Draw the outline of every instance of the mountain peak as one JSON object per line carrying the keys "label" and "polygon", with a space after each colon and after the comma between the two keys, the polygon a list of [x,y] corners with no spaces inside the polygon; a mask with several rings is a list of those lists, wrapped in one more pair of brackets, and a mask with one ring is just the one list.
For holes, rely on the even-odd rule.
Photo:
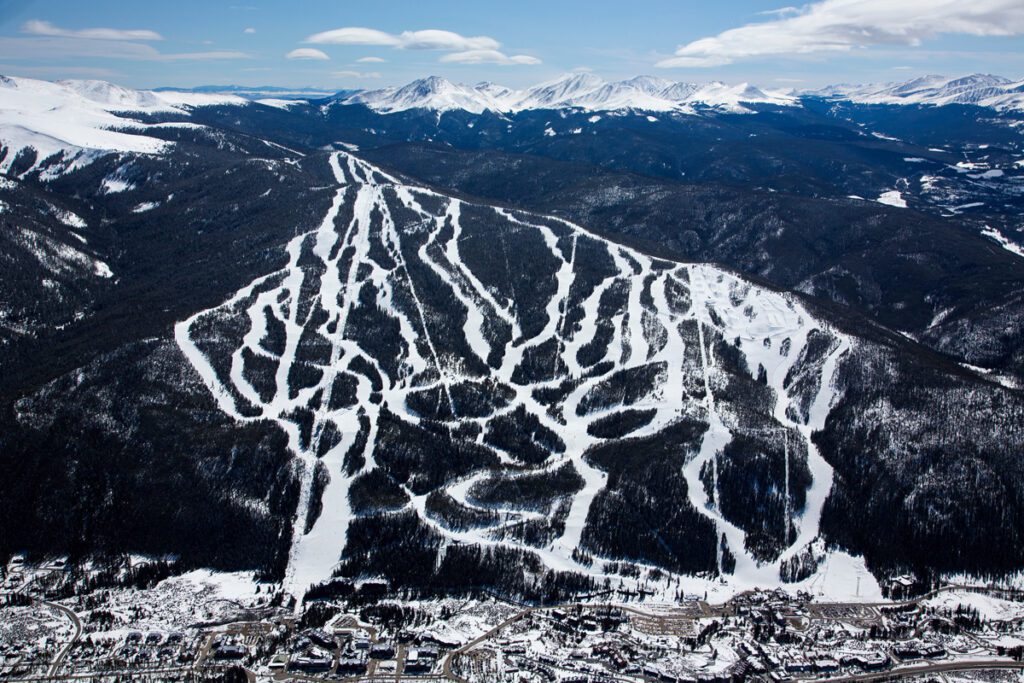
{"label": "mountain peak", "polygon": [[410,109],[428,109],[437,111],[460,110],[476,113],[499,108],[488,93],[467,86],[453,83],[439,76],[431,76],[415,80],[401,87],[362,92],[339,100],[344,104],[363,104],[373,109],[387,113],[402,111]]}
{"label": "mountain peak", "polygon": [[458,87],[443,77],[435,76],[429,76],[427,77],[415,80],[399,88],[396,92],[406,94],[419,94],[424,95],[440,93],[452,90]]}
{"label": "mountain peak", "polygon": [[660,93],[677,84],[667,78],[645,75],[639,75],[623,81],[620,83],[637,88],[652,94]]}
{"label": "mountain peak", "polygon": [[555,79],[530,88],[527,92],[524,100],[532,106],[523,108],[538,108],[558,106],[585,93],[590,92],[604,85],[604,80],[593,74],[585,72],[574,72],[565,74]]}

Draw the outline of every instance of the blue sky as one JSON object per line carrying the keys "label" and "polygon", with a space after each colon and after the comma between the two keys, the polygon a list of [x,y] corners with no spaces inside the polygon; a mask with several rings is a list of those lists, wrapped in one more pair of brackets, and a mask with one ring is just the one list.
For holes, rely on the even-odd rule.
{"label": "blue sky", "polygon": [[824,0],[794,6],[762,0],[673,1],[525,0],[498,3],[467,0],[299,0],[272,3],[263,0],[114,2],[106,0],[0,0],[0,73],[43,78],[100,78],[135,87],[224,84],[370,88],[403,83],[429,74],[469,83],[488,80],[516,87],[534,84],[572,70],[589,70],[607,79],[649,74],[690,81],[750,81],[766,87],[812,87],[830,83],[903,80],[922,74],[998,73],[1015,79],[1024,77],[1024,0]]}

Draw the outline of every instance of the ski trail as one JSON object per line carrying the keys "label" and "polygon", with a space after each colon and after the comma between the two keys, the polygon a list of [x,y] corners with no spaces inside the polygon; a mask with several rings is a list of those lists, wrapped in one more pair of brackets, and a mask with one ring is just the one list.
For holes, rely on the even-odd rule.
{"label": "ski trail", "polygon": [[600,301],[605,292],[618,280],[618,274],[605,278],[582,304],[583,310],[583,318],[581,322],[582,328],[568,340],[563,343],[562,352],[562,358],[566,365],[572,378],[576,378],[583,374],[584,370],[580,364],[577,357],[582,348],[593,341],[597,333],[597,320]]}
{"label": "ski trail", "polygon": [[[308,548],[312,547],[305,528],[310,511],[317,455],[323,428],[323,412],[330,403],[342,339],[354,296],[356,263],[353,257],[344,289],[340,283],[338,268],[343,248],[335,261],[330,261],[330,253],[336,239],[335,224],[345,191],[344,186],[336,192],[335,200],[321,225],[313,252],[328,266],[320,280],[319,300],[333,318],[338,333],[331,339],[332,347],[330,361],[322,380],[325,396],[315,418],[312,445],[307,449],[295,448],[302,465],[299,500],[292,532],[292,544],[283,584],[291,594],[300,598],[296,603],[296,610],[301,606],[301,594],[310,584],[300,584],[298,574],[301,560],[305,560],[304,567],[315,567],[314,571],[333,568],[323,566],[326,562],[322,557],[310,558]],[[286,351],[291,361],[279,364],[277,373],[278,395],[288,396],[288,380],[302,329],[289,327]],[[367,201],[369,201],[361,187],[355,202],[355,210],[344,241],[351,244],[368,216]],[[330,156],[330,163],[337,183],[343,182],[344,174],[339,164],[339,155]],[[333,452],[325,463],[327,467],[335,465],[338,469],[327,474],[333,479],[341,473],[337,454]],[[345,515],[344,505],[333,509],[327,519],[335,519],[332,515]],[[296,300],[291,307],[292,326],[299,307]],[[338,294],[342,294],[345,302],[339,307],[336,303]],[[301,277],[295,277],[301,287]],[[333,490],[330,495],[333,501],[335,495]]]}
{"label": "ski trail", "polygon": [[[755,578],[761,573],[755,560],[745,548],[745,534],[741,529],[725,519],[719,510],[719,500],[717,464],[720,453],[732,438],[732,434],[722,421],[715,405],[704,328],[708,321],[707,307],[708,297],[704,271],[696,268],[689,268],[693,312],[696,319],[703,381],[705,394],[704,401],[709,426],[703,437],[698,455],[683,467],[683,473],[686,480],[689,499],[694,508],[709,518],[715,525],[716,539],[724,535],[736,563],[734,574],[747,580]],[[710,465],[712,473],[712,489],[714,493],[714,502],[710,499],[700,475],[705,465]],[[720,543],[716,542],[718,572],[722,574],[722,555]]]}
{"label": "ski trail", "polygon": [[467,280],[472,291],[489,305],[491,311],[512,328],[512,337],[517,338],[521,334],[518,321],[513,311],[498,303],[489,290],[463,261],[459,249],[459,242],[462,236],[461,211],[461,203],[457,200],[452,200],[455,209],[449,212],[453,222],[453,235],[446,245],[445,254],[449,262],[457,268],[460,275]]}
{"label": "ski trail", "polygon": [[[732,437],[717,412],[709,417],[710,426],[699,455],[684,468],[690,492],[690,498],[696,509],[713,521],[720,534],[724,534],[732,553],[737,559],[735,577],[745,585],[764,585],[778,579],[780,564],[818,537],[822,509],[832,486],[832,470],[821,456],[811,437],[813,432],[821,429],[836,398],[833,382],[838,361],[851,347],[850,339],[819,327],[806,312],[785,297],[760,290],[741,283],[734,277],[707,266],[690,266],[691,292],[702,350],[706,390],[710,392],[709,366],[703,331],[709,328],[719,329],[725,339],[736,338],[752,373],[764,368],[768,385],[776,396],[772,412],[778,434],[798,434],[806,449],[811,479],[804,508],[793,520],[797,527],[796,539],[772,562],[759,563],[744,548],[746,533],[724,518],[703,490],[700,473],[705,464],[710,467],[717,502],[717,463],[720,451]],[[818,373],[819,385],[806,423],[795,420],[788,414],[796,399],[785,386],[786,377],[800,358],[812,330],[823,331],[838,341],[824,360]],[[786,519],[794,517],[790,507],[789,474],[789,442],[784,445],[785,460]],[[719,321],[710,320],[709,308],[713,309]],[[713,411],[714,400],[710,399],[707,406]]]}
{"label": "ski trail", "polygon": [[[559,304],[559,318],[554,330],[554,334],[557,344],[557,348],[552,361],[552,376],[557,376],[558,372],[558,364],[565,352],[564,326],[568,307],[568,298],[569,292],[567,289],[565,297]],[[575,268],[576,254],[578,242],[578,235],[574,234],[572,240],[571,254],[568,263],[570,268]],[[570,280],[570,289],[572,284]]]}
{"label": "ski trail", "polygon": [[819,389],[811,406],[808,422],[797,427],[806,444],[808,456],[808,466],[812,475],[812,483],[807,492],[805,508],[801,518],[797,538],[779,560],[786,560],[819,536],[822,509],[832,488],[834,471],[821,455],[812,438],[813,432],[823,429],[829,413],[838,396],[833,383],[839,361],[852,347],[850,340],[845,337],[840,337],[840,343],[828,356],[822,366]]}
{"label": "ski trail", "polygon": [[[466,310],[467,318],[462,330],[470,349],[485,364],[490,354],[490,345],[483,334],[484,315],[480,308],[456,281],[452,274],[430,255],[430,247],[437,245],[437,239],[442,229],[450,222],[454,225],[458,225],[461,203],[454,198],[448,202],[447,213],[434,219],[434,230],[419,251],[419,257],[442,279]],[[448,244],[454,243],[454,238]]]}

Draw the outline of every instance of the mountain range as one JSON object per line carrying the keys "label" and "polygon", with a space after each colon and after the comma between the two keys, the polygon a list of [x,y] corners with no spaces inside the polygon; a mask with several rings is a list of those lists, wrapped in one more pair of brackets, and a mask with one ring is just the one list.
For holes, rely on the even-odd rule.
{"label": "mountain range", "polygon": [[593,111],[612,111],[630,109],[658,112],[665,111],[691,111],[693,106],[712,107],[730,111],[745,111],[740,103],[764,103],[785,106],[796,104],[795,97],[774,92],[766,92],[748,84],[729,86],[719,82],[702,85],[675,82],[665,79],[643,76],[616,82],[607,82],[588,72],[570,75],[523,90],[515,90],[485,82],[474,86],[457,85],[436,76],[416,81],[402,87],[362,92],[340,99],[345,104],[363,104],[375,110],[387,113],[419,108],[441,111],[457,109],[475,113],[569,108]]}
{"label": "mountain range", "polygon": [[989,107],[999,110],[1020,110],[1024,104],[1024,80],[1013,81],[999,76],[981,74],[952,78],[930,75],[899,83],[891,83],[876,85],[837,85],[807,92],[806,94],[867,104],[891,104],[944,105],[957,104]]}
{"label": "mountain range", "polygon": [[590,73],[568,73],[554,80],[521,90],[485,82],[470,86],[456,83],[434,76],[414,81],[404,86],[370,90],[353,90],[334,93],[309,89],[253,88],[238,86],[204,86],[183,91],[202,93],[236,94],[255,100],[270,97],[285,97],[292,99],[332,97],[347,103],[362,103],[384,113],[416,108],[444,111],[458,109],[479,113],[484,111],[509,112],[531,109],[576,108],[599,111],[630,109],[652,111],[684,111],[693,106],[716,107],[740,112],[742,103],[762,103],[796,107],[800,98],[809,97],[851,101],[866,104],[915,105],[938,105],[959,104],[983,106],[1001,110],[1019,110],[1024,104],[1024,82],[987,74],[975,74],[957,77],[929,75],[902,82],[858,85],[842,84],[813,89],[785,88],[763,88],[747,83],[740,84],[679,82],[660,77],[644,76],[609,82]]}
{"label": "mountain range", "polygon": [[425,78],[403,87],[298,99],[241,97],[237,92],[137,91],[98,81],[0,80],[0,468],[0,553],[178,555],[182,566],[255,570],[295,597],[351,594],[371,578],[422,596],[485,590],[522,600],[567,599],[618,584],[634,591],[652,580],[742,589],[786,585],[848,598],[854,585],[873,596],[894,576],[1009,575],[1024,569],[1024,393],[1023,155],[1015,83],[985,76],[787,94],[749,86],[695,85],[644,77],[609,84],[589,74],[573,74],[523,91]]}

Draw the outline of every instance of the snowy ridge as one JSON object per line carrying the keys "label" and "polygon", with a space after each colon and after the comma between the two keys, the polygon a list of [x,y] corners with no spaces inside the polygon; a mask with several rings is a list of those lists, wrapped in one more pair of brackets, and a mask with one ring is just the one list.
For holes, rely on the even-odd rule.
{"label": "snowy ridge", "polygon": [[[146,124],[131,118],[130,113],[187,115],[190,108],[218,104],[244,105],[247,101],[239,97],[190,93],[137,91],[97,80],[68,80],[55,82],[0,76],[0,145],[7,151],[0,162],[0,173],[9,173],[21,150],[35,150],[35,161],[20,171],[26,174],[46,160],[51,159],[47,173],[53,175],[72,170],[88,163],[100,155],[112,152],[156,154],[166,151],[171,143],[143,134],[154,124]],[[138,134],[122,132],[126,129],[137,130]]]}
{"label": "snowy ridge", "polygon": [[[502,449],[492,445],[497,464],[450,477],[437,488],[420,488],[411,480],[403,484],[407,509],[448,542],[519,549],[535,553],[548,567],[600,577],[612,574],[632,586],[636,579],[611,573],[608,557],[581,563],[582,539],[593,502],[609,478],[583,456],[605,440],[589,430],[597,421],[638,407],[652,412],[648,423],[633,428],[629,437],[653,436],[684,417],[708,424],[698,453],[691,453],[682,473],[689,488],[688,504],[712,522],[736,559],[736,571],[725,579],[736,589],[779,584],[781,563],[814,543],[833,475],[809,437],[822,427],[836,397],[831,383],[838,363],[853,342],[816,320],[791,297],[755,287],[716,267],[662,262],[597,237],[563,220],[471,204],[403,183],[351,155],[338,152],[329,159],[337,183],[331,208],[315,231],[296,235],[287,245],[288,263],[283,270],[258,278],[223,304],[176,324],[176,341],[222,409],[238,421],[274,420],[287,434],[302,484],[284,587],[300,599],[306,588],[330,577],[341,556],[354,514],[349,494],[354,480],[379,466],[378,429],[385,412],[413,426],[424,420],[418,397],[433,392],[438,414],[452,425],[479,424],[476,441],[483,448],[485,427],[520,410],[564,444],[526,470]],[[812,480],[802,509],[785,506],[786,549],[775,560],[759,562],[746,547],[745,531],[721,514],[716,478],[709,497],[701,470],[718,464],[724,446],[745,426],[721,393],[727,381],[711,338],[736,344],[753,378],[761,374],[775,396],[770,431],[785,434],[788,473],[790,450],[804,452]],[[583,485],[545,510],[511,504],[482,506],[473,493],[485,479],[556,471],[570,465]],[[506,234],[550,266],[546,279],[527,281],[530,301],[507,296],[470,253],[474,240],[486,240],[488,256],[508,264]],[[439,490],[465,508],[498,515],[482,526],[454,530],[428,511],[428,496]],[[460,419],[457,390],[473,383],[504,388],[509,400]],[[638,398],[600,402],[601,391],[625,373],[650,369],[654,379]],[[564,524],[547,543],[531,545],[507,532],[523,522],[558,517]],[[582,351],[601,340],[602,307],[618,291],[626,303],[609,316],[613,330],[600,360],[586,360]],[[357,321],[380,315],[393,325],[398,358],[375,347],[382,333],[366,334]],[[458,334],[466,346],[451,346],[452,322],[431,303],[443,294],[464,317]],[[318,461],[329,473],[320,514],[307,531]],[[610,265],[600,278],[587,268],[600,257]],[[824,353],[812,353],[810,337],[826,341]],[[696,397],[685,385],[697,375],[702,389]],[[340,399],[344,379],[351,387],[352,399]],[[544,397],[561,386],[567,392],[558,400]],[[843,555],[840,564],[857,567],[859,560]]]}
{"label": "snowy ridge", "polygon": [[817,90],[809,91],[803,94],[866,104],[935,105],[963,104],[989,107],[999,110],[1024,110],[1024,81],[1014,81],[998,76],[983,74],[974,74],[967,76],[953,78],[931,75],[900,83],[856,85],[835,85]]}
{"label": "snowy ridge", "polygon": [[499,110],[506,95],[500,92],[492,91],[489,83],[479,89],[453,83],[438,77],[427,77],[410,83],[402,87],[383,90],[358,93],[347,97],[342,102],[349,104],[365,104],[374,110],[389,113],[418,108],[430,109],[439,111],[462,110],[478,114],[488,110]]}
{"label": "snowy ridge", "polygon": [[435,76],[418,80],[401,87],[362,92],[337,100],[343,104],[363,104],[378,112],[391,113],[414,109],[426,109],[438,111],[461,110],[473,113],[573,108],[591,111],[611,111],[624,110],[693,112],[694,107],[708,107],[736,113],[746,113],[751,111],[742,104],[760,103],[781,106],[800,106],[795,97],[778,92],[762,90],[745,83],[733,87],[717,82],[702,85],[675,82],[648,76],[641,76],[617,82],[607,82],[591,74],[572,74],[523,90],[515,90],[487,83],[471,86],[456,84]]}

